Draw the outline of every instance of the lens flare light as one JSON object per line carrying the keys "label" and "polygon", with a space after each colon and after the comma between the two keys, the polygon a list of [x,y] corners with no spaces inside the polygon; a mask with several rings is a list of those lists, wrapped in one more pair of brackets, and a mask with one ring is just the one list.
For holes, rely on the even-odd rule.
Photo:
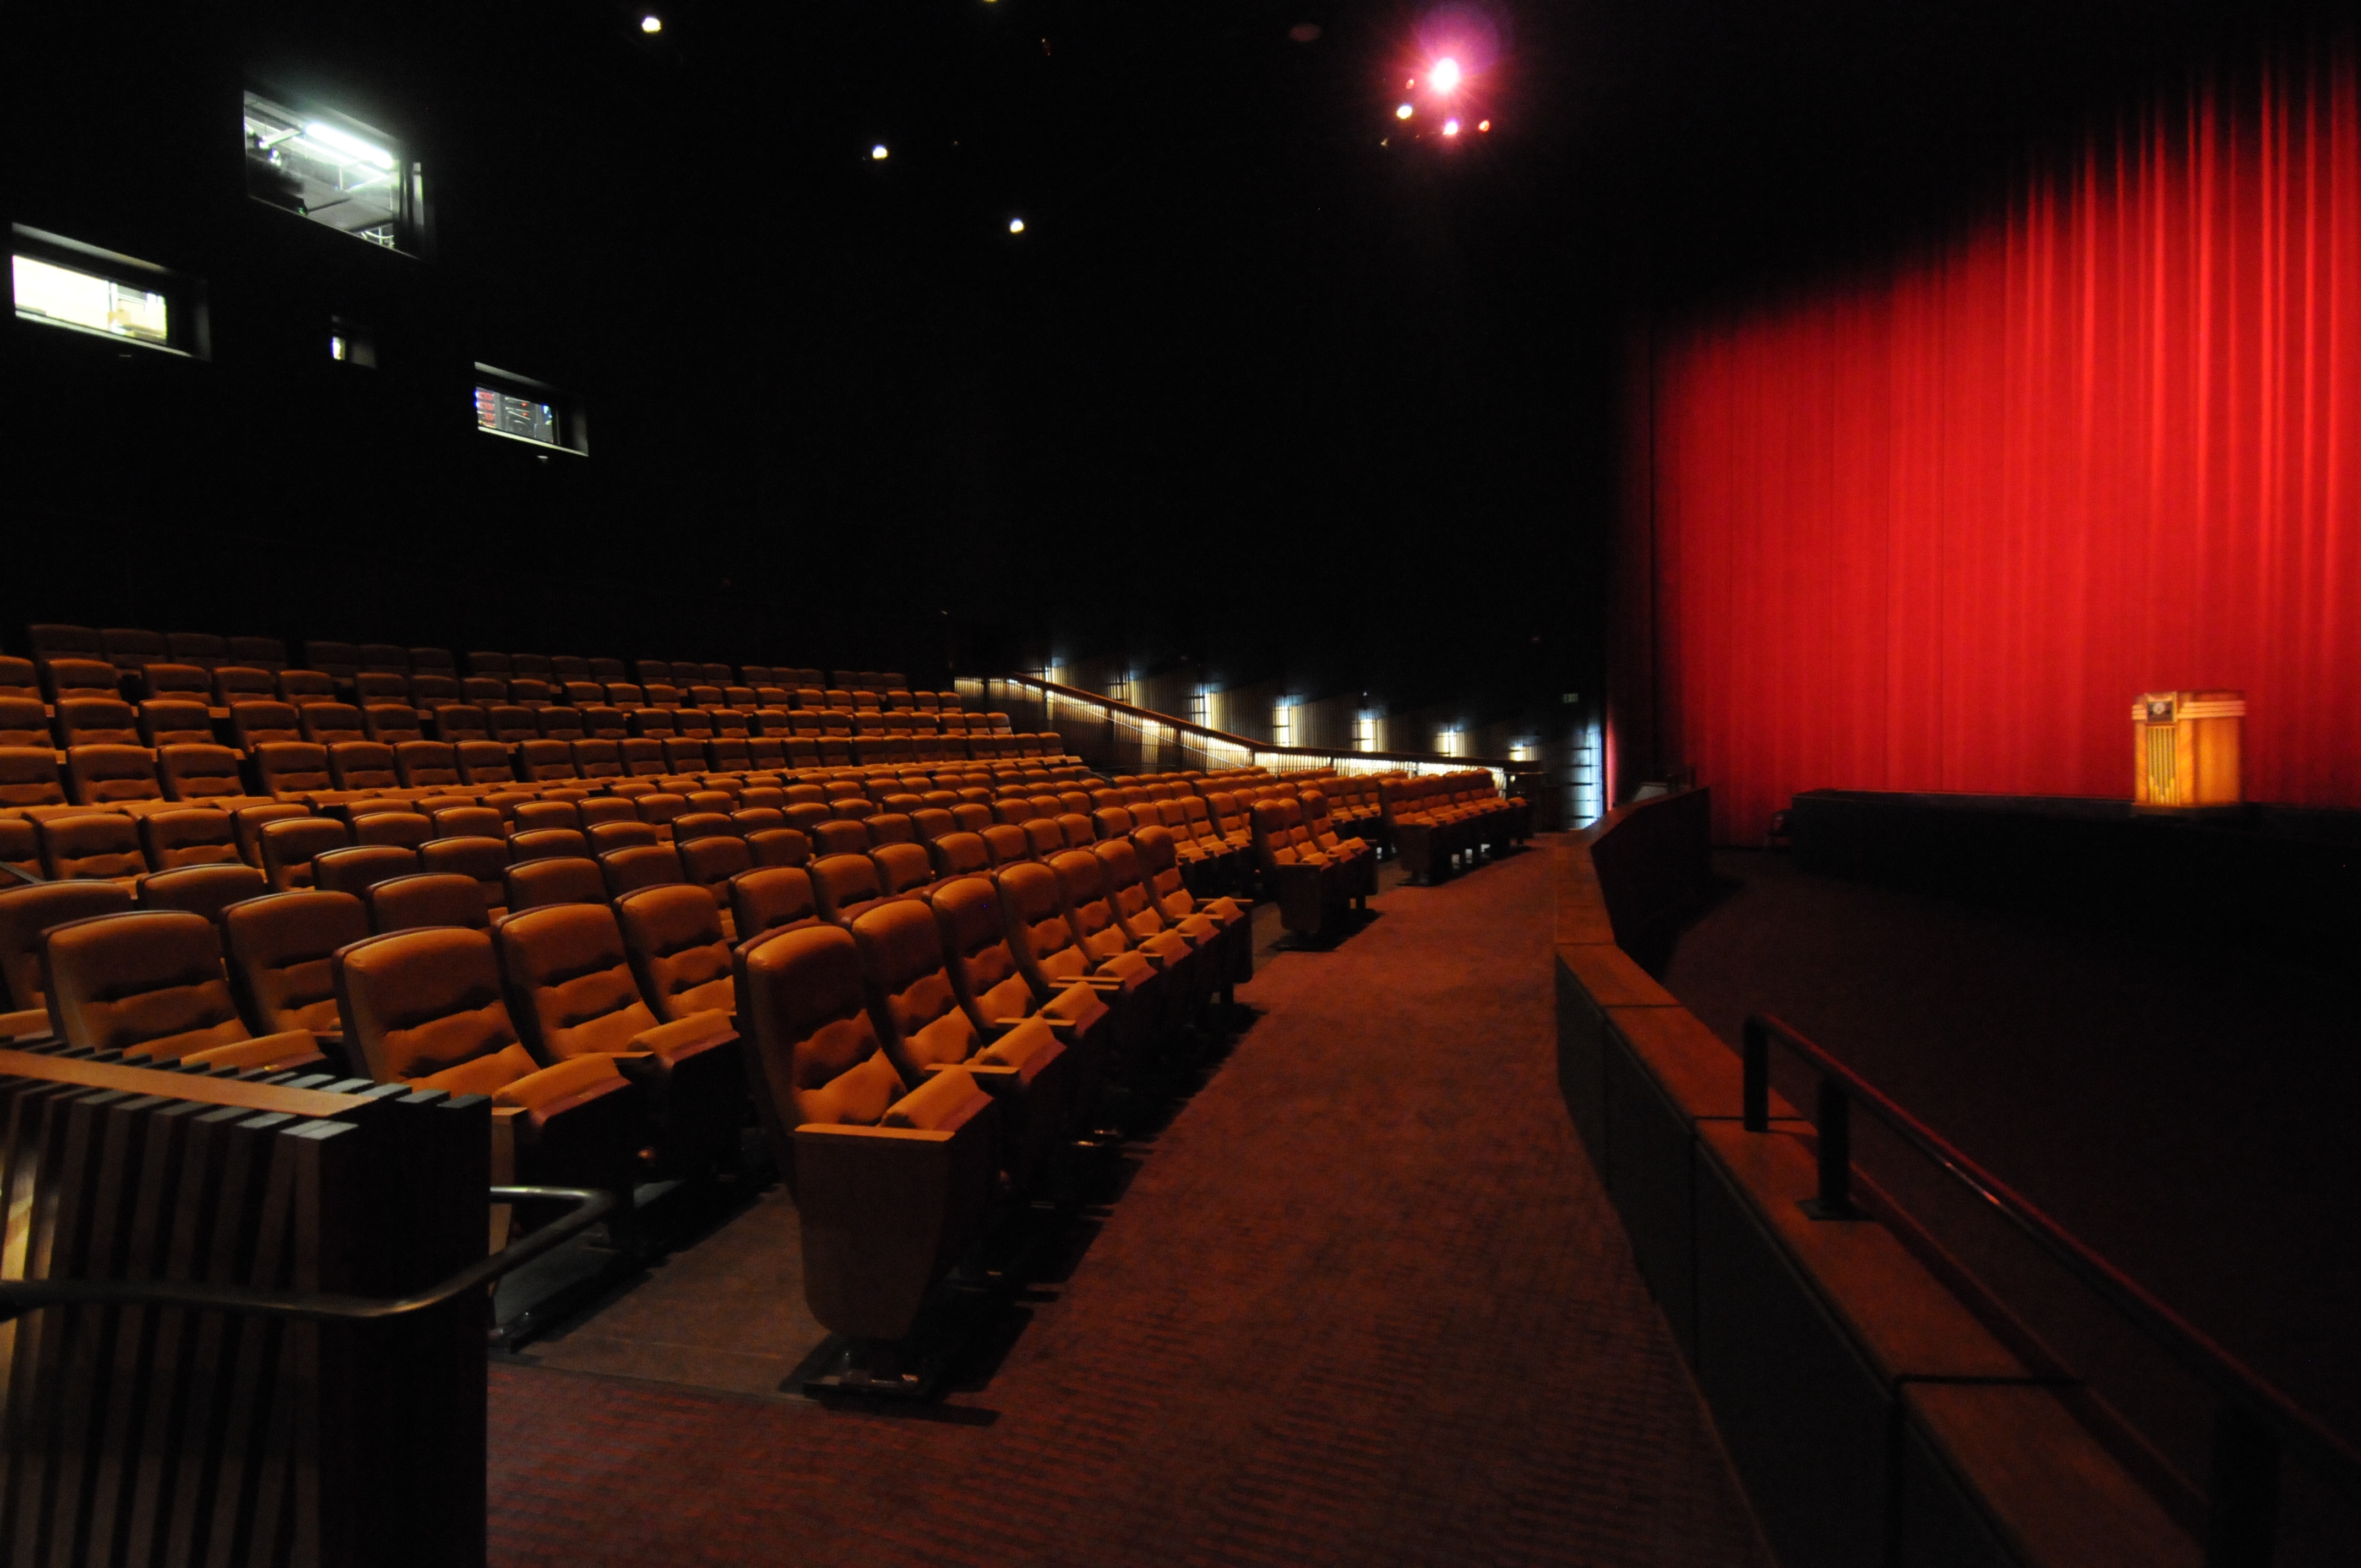
{"label": "lens flare light", "polygon": [[1445,57],[1437,60],[1427,73],[1432,89],[1438,93],[1447,95],[1456,89],[1461,80],[1461,69],[1455,59]]}
{"label": "lens flare light", "polygon": [[1397,119],[1407,120],[1411,118],[1414,112],[1413,105],[1408,103],[1404,103],[1398,105],[1395,113]]}
{"label": "lens flare light", "polygon": [[641,30],[645,34],[653,35],[661,32],[664,25],[661,18],[654,15],[651,14],[643,16],[640,23]]}
{"label": "lens flare light", "polygon": [[1460,122],[1455,118],[1445,119],[1442,130],[1442,134],[1446,137],[1456,137],[1460,130]]}

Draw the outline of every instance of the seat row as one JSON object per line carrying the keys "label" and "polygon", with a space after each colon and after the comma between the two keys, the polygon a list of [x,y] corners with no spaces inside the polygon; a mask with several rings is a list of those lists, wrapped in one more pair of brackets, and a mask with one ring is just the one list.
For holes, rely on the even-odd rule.
{"label": "seat row", "polygon": [[[0,890],[0,959],[16,1004],[40,1008],[57,1048],[121,1059],[258,1074],[339,1071],[494,1100],[498,1169],[523,1179],[626,1189],[650,1170],[693,1173],[726,1157],[744,1117],[746,1084],[803,1212],[807,1288],[816,1316],[840,1333],[895,1341],[1005,1191],[1040,1193],[1061,1146],[1093,1123],[1102,1082],[1137,1071],[1154,1047],[1251,970],[1251,933],[1242,907],[1189,894],[1168,831],[1151,824],[1127,836],[884,893],[873,874],[906,841],[733,872],[721,900],[686,880],[615,881],[621,857],[660,846],[606,852],[581,895],[487,910],[467,875],[405,872],[351,890],[317,885],[235,899],[208,913],[146,905],[113,882]],[[519,863],[515,872],[582,863],[562,856]]]}
{"label": "seat row", "polygon": [[238,796],[270,798],[317,793],[487,788],[520,784],[561,784],[686,775],[796,774],[828,769],[947,762],[1033,762],[1078,771],[1058,736],[989,732],[960,737],[871,736],[775,739],[729,735],[499,740],[264,740],[265,735],[294,733],[257,729],[246,732],[246,748],[168,740],[151,747],[137,742],[72,744],[61,755],[47,746],[0,746],[0,808],[27,811]]}
{"label": "seat row", "polygon": [[[732,667],[722,663],[637,659],[628,668],[621,659],[470,651],[465,657],[468,675],[688,685],[702,684],[718,685],[839,687],[878,693],[908,688],[907,676],[893,672],[841,671],[755,664]],[[275,672],[290,666],[285,642],[276,638],[174,632],[49,623],[27,626],[27,643],[34,660],[95,659],[133,674],[152,663],[180,663],[210,670],[225,665],[242,665]],[[303,644],[303,666],[344,681],[361,674],[458,675],[460,666],[449,650],[312,640]]]}
{"label": "seat row", "polygon": [[891,689],[883,693],[838,687],[611,682],[515,676],[456,675],[425,671],[405,674],[365,670],[340,675],[309,668],[148,663],[129,672],[108,661],[69,656],[33,660],[0,656],[0,695],[54,703],[82,697],[192,701],[221,706],[253,700],[282,700],[298,707],[315,702],[392,703],[413,706],[426,715],[445,705],[614,707],[629,713],[639,709],[730,708],[927,714],[961,711],[964,701],[957,693]]}

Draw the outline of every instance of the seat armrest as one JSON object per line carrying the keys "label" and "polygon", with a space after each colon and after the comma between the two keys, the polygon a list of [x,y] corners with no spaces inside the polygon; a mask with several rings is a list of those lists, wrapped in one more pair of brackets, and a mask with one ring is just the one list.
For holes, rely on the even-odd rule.
{"label": "seat armrest", "polygon": [[642,1031],[631,1040],[631,1048],[650,1053],[668,1065],[735,1042],[739,1036],[730,1015],[718,1011],[702,1011]]}
{"label": "seat armrest", "polygon": [[211,1068],[236,1067],[296,1068],[324,1060],[316,1037],[310,1031],[299,1029],[272,1034],[244,1041],[188,1053],[180,1061]]}
{"label": "seat armrest", "polygon": [[53,1030],[46,1008],[0,1014],[0,1040],[21,1042],[50,1037]]}

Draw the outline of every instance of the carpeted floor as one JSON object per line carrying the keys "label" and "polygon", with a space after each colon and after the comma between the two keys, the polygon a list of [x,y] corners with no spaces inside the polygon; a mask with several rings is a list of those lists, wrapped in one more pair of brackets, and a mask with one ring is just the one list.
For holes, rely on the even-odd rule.
{"label": "carpeted floor", "polygon": [[1005,1351],[936,1410],[895,1415],[717,1396],[586,1373],[503,1365],[492,1368],[491,1560],[500,1564],[856,1563],[1766,1564],[1706,1417],[1569,1128],[1554,1083],[1546,853],[1537,850],[1435,889],[1394,888],[1375,903],[1381,917],[1332,952],[1280,955],[1240,994],[1264,1013],[1221,1069],[1137,1155],[1138,1169],[1069,1277],[1034,1295]]}

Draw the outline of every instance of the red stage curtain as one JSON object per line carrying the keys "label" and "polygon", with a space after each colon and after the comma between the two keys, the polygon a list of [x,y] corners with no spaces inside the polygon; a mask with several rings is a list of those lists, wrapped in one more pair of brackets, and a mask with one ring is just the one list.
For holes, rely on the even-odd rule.
{"label": "red stage curtain", "polygon": [[1666,331],[1653,348],[1653,453],[1622,558],[1655,565],[1643,636],[1624,635],[1620,709],[1651,708],[1652,743],[1629,721],[1618,754],[1690,762],[1717,793],[1718,831],[1728,841],[1760,841],[1772,813],[1810,787],[2129,797],[2132,777],[2131,704],[2143,690],[2244,688],[2248,799],[2361,807],[2361,93],[2345,59],[2202,93],[2114,137],[2094,137],[2076,166],[2029,178],[1997,214],[1946,246],[1782,303]]}

